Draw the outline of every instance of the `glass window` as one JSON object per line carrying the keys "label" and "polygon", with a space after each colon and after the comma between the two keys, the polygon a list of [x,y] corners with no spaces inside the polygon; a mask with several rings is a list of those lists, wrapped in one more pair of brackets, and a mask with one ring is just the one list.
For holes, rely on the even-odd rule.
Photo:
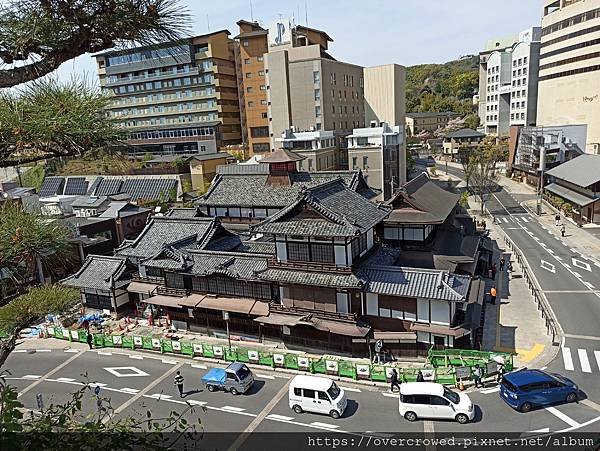
{"label": "glass window", "polygon": [[305,388],[304,390],[303,388],[303,396],[309,398],[315,398],[315,390]]}
{"label": "glass window", "polygon": [[297,396],[302,396],[301,388],[295,387],[294,390],[294,395]]}
{"label": "glass window", "polygon": [[327,392],[333,401],[334,400],[339,396],[340,392],[340,390],[334,381],[331,386],[327,391]]}
{"label": "glass window", "polygon": [[455,404],[458,404],[460,400],[460,398],[458,394],[446,388],[444,388],[444,397],[448,399]]}
{"label": "glass window", "polygon": [[321,391],[319,391],[317,392],[318,396],[318,399],[321,400],[330,401],[330,400],[326,393]]}
{"label": "glass window", "polygon": [[320,81],[320,72],[318,71],[313,71],[313,79],[314,83],[319,83]]}
{"label": "glass window", "polygon": [[450,405],[450,402],[446,399],[442,397],[438,396],[430,396],[430,401],[431,405],[443,406],[447,406]]}
{"label": "glass window", "polygon": [[244,64],[250,64],[250,60],[251,59],[248,58],[244,59]]}

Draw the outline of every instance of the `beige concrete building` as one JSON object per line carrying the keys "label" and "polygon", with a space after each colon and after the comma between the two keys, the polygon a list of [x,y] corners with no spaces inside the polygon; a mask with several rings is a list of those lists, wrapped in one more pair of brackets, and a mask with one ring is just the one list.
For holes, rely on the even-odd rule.
{"label": "beige concrete building", "polygon": [[400,126],[404,127],[406,112],[405,84],[406,80],[406,70],[404,66],[393,64],[384,65],[364,68],[364,87],[365,123],[369,124],[376,121],[377,124],[386,123],[392,126]]}
{"label": "beige concrete building", "polygon": [[178,154],[191,153],[214,153],[219,146],[241,143],[240,117],[234,53],[234,41],[229,38],[229,31],[221,30],[208,34],[189,38],[176,43],[166,43],[158,47],[139,47],[123,50],[111,51],[95,55],[101,89],[113,98],[107,111],[110,116],[117,119],[129,132],[128,142],[132,153]]}
{"label": "beige concrete building", "polygon": [[485,136],[485,134],[476,131],[468,128],[464,128],[459,130],[453,131],[445,135],[443,139],[443,154],[454,157],[458,154],[460,149],[465,147],[470,148],[477,147],[481,142]]}
{"label": "beige concrete building", "polygon": [[450,112],[418,112],[414,113],[406,113],[406,128],[408,136],[415,136],[424,130],[429,132],[433,132],[441,128],[445,128],[449,121],[461,117],[460,113]]}
{"label": "beige concrete building", "polygon": [[578,124],[587,124],[587,139],[586,152],[596,154],[600,153],[600,0],[544,0],[540,61],[537,126],[556,126]]}
{"label": "beige concrete building", "polygon": [[305,158],[297,162],[298,170],[311,172],[320,171],[330,171],[340,169],[339,164],[339,151],[333,131],[308,131],[300,132],[288,128],[276,141],[278,147],[291,150],[299,155]]}
{"label": "beige concrete building", "polygon": [[349,170],[361,170],[368,185],[382,191],[379,200],[388,200],[396,190],[406,182],[406,160],[404,132],[404,127],[400,125],[392,126],[385,123],[379,124],[373,122],[371,127],[354,129],[352,134],[348,138],[348,152]]}
{"label": "beige concrete building", "polygon": [[364,126],[364,84],[362,67],[334,60],[328,53],[328,43],[333,40],[324,32],[305,27],[297,26],[293,29],[288,21],[279,21],[272,25],[269,31],[269,51],[265,56],[265,66],[267,82],[269,132],[272,150],[276,149],[276,141],[286,129],[294,127],[298,130],[331,130],[337,135],[349,134],[353,128]]}

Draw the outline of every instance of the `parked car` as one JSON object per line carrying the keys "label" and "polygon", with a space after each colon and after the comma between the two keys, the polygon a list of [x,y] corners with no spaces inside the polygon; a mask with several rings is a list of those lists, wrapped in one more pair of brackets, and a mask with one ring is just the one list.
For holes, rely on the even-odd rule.
{"label": "parked car", "polygon": [[233,362],[226,368],[211,368],[201,379],[208,391],[212,392],[221,389],[235,395],[247,392],[252,386],[254,382],[254,378],[250,369],[243,363]]}
{"label": "parked car", "polygon": [[531,411],[533,407],[563,402],[573,402],[577,400],[579,391],[577,385],[571,380],[558,374],[550,373],[535,369],[521,369],[504,375],[500,387],[500,396],[508,405],[522,412],[527,412]]}
{"label": "parked car", "polygon": [[332,379],[324,377],[301,375],[297,375],[292,379],[289,389],[289,405],[296,413],[309,412],[326,414],[335,419],[340,418],[343,414],[347,405],[346,395],[343,389],[339,388]]}
{"label": "parked car", "polygon": [[474,406],[468,395],[461,393],[457,393],[445,387],[441,384],[432,382],[408,382],[400,385],[399,408],[399,412],[407,421],[415,421],[419,418],[440,419],[451,419],[464,424],[474,419]]}

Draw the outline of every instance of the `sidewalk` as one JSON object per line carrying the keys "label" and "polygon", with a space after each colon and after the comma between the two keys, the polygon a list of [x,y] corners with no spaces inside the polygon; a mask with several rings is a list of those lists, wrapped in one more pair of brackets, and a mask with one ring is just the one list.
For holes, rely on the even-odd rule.
{"label": "sidewalk", "polygon": [[[496,305],[490,304],[486,295],[485,320],[482,343],[482,350],[491,350],[515,353],[515,366],[540,367],[546,365],[554,358],[557,349],[552,346],[552,340],[546,330],[545,324],[538,310],[534,299],[523,276],[522,269],[510,251],[504,250],[504,241],[502,233],[497,225],[492,224],[488,216],[485,223],[490,232],[490,238],[495,242],[493,259],[498,269],[495,281],[486,278],[486,292],[487,294],[494,283],[498,292],[498,299]],[[470,209],[469,213],[478,220],[485,219],[481,217],[479,205],[474,197],[469,197]],[[499,271],[499,261],[502,255],[505,259],[506,265],[503,271]],[[507,271],[508,261],[513,263],[512,275]]]}

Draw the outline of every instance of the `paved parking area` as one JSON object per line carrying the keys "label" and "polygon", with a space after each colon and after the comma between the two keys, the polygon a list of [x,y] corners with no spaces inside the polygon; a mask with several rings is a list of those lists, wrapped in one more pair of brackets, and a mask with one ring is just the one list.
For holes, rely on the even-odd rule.
{"label": "paved parking area", "polygon": [[[419,421],[411,423],[398,416],[397,396],[379,388],[343,382],[338,384],[347,390],[348,407],[343,417],[335,421],[327,416],[308,413],[297,414],[289,408],[286,388],[291,376],[266,369],[255,370],[256,384],[248,394],[235,396],[224,392],[210,393],[201,386],[200,380],[211,365],[202,361],[170,356],[169,357],[123,350],[71,350],[53,349],[46,352],[19,352],[11,355],[4,367],[10,370],[9,381],[21,392],[20,399],[28,408],[36,409],[36,394],[42,393],[45,405],[64,402],[85,380],[101,386],[101,396],[108,398],[117,416],[134,416],[145,417],[147,409],[151,411],[154,418],[165,418],[173,411],[181,411],[187,407],[186,401],[198,406],[188,419],[194,421],[200,418],[206,431],[215,432],[310,432],[334,432],[351,434],[355,436],[405,432],[421,433],[425,431],[454,432],[544,432],[586,429],[600,424],[600,412],[585,404],[560,405],[523,414],[513,410],[499,399],[497,388],[492,387],[468,393],[476,406],[476,419],[467,425],[443,421]],[[181,399],[173,383],[176,370],[180,370],[185,380],[185,397]],[[94,397],[89,395],[83,404],[83,415],[94,415],[97,409]]]}

